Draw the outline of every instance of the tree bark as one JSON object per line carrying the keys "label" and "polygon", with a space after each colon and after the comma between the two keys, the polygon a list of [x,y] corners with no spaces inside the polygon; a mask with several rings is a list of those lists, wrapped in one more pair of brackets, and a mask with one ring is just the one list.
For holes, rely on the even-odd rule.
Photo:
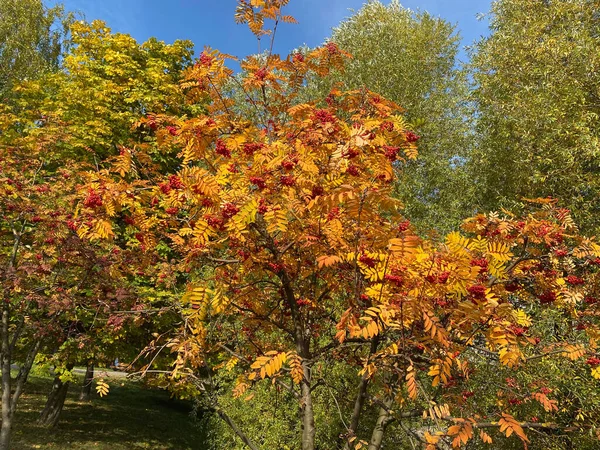
{"label": "tree bark", "polygon": [[392,404],[392,400],[388,398],[380,408],[376,424],[372,432],[371,439],[369,443],[368,450],[379,450],[382,444],[385,432],[386,427],[391,420],[389,409]]}
{"label": "tree bark", "polygon": [[6,298],[3,298],[1,325],[1,361],[2,383],[2,423],[0,429],[0,450],[9,450],[12,425],[12,399],[11,392],[12,388],[11,369],[11,362],[12,356],[10,351],[9,336],[9,319],[10,309]]}
{"label": "tree bark", "polygon": [[91,399],[91,393],[94,375],[94,363],[90,362],[87,366],[85,374],[79,399],[81,401],[89,402]]}
{"label": "tree bark", "polygon": [[[49,394],[44,408],[42,411],[38,420],[38,424],[49,427],[53,427],[57,425],[66,399],[70,382],[62,382],[59,376],[56,376],[53,383],[52,388]],[[69,365],[67,369],[72,371],[73,365]]]}
{"label": "tree bark", "polygon": [[[359,421],[366,398],[369,381],[367,374],[365,373],[361,379],[350,422],[350,424],[346,433],[346,441],[344,446],[344,450],[351,450],[352,445],[349,440],[355,435],[357,428],[358,430]],[[376,352],[379,342],[378,335],[371,340],[370,355]]]}

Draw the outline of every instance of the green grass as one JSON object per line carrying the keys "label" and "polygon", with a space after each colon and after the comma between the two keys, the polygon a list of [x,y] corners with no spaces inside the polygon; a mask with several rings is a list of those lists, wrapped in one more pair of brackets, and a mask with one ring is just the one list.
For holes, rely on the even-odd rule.
{"label": "green grass", "polygon": [[51,378],[32,376],[28,382],[26,390],[19,403],[13,435],[11,449],[15,450],[36,449],[55,450],[59,449],[80,450],[162,449],[193,450],[206,448],[203,443],[205,434],[200,426],[190,415],[192,408],[189,403],[170,399],[168,393],[154,389],[147,389],[138,383],[117,379],[110,380],[111,389],[108,396],[100,398],[96,395],[91,403],[78,402],[79,384],[71,385],[60,422],[56,428],[52,429],[38,426],[36,421],[43,407],[51,385]]}

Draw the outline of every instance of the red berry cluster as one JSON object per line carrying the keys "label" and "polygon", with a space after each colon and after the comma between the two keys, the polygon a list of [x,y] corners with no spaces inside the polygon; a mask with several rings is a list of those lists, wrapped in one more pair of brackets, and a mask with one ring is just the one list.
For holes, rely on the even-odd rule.
{"label": "red berry cluster", "polygon": [[178,214],[179,210],[179,208],[175,207],[170,207],[165,210],[166,213],[170,215],[174,215]]}
{"label": "red berry cluster", "polygon": [[349,159],[353,159],[354,158],[360,154],[359,150],[355,148],[349,148],[343,156]]}
{"label": "red berry cluster", "polygon": [[581,278],[577,276],[573,275],[569,275],[568,277],[567,275],[566,281],[570,284],[574,286],[577,285],[581,285],[585,283],[585,281]]}
{"label": "red berry cluster", "polygon": [[548,304],[552,303],[556,301],[556,293],[552,291],[547,291],[537,296],[539,299],[541,304]]}
{"label": "red berry cluster", "polygon": [[335,43],[331,42],[325,45],[325,47],[330,55],[337,55],[341,52],[340,51],[338,47]]}
{"label": "red berry cluster", "polygon": [[600,365],[600,358],[594,357],[589,357],[586,362],[588,365],[592,366],[596,366]]}
{"label": "red berry cluster", "polygon": [[226,203],[223,207],[221,213],[221,214],[224,219],[228,219],[236,215],[239,211],[239,207],[232,203]]}
{"label": "red berry cluster", "polygon": [[467,290],[475,299],[484,299],[485,297],[486,288],[485,286],[480,284],[470,286]]}
{"label": "red berry cluster", "polygon": [[174,126],[172,126],[170,125],[166,127],[167,131],[173,136],[176,136],[178,132],[177,128]]}
{"label": "red berry cluster", "polygon": [[254,75],[256,79],[260,81],[264,81],[268,74],[268,71],[264,66],[256,71]]}
{"label": "red berry cluster", "polygon": [[215,147],[215,152],[218,154],[227,158],[231,158],[231,152],[227,147],[224,142],[220,139],[219,138],[216,142]]}
{"label": "red berry cluster", "polygon": [[410,143],[418,141],[420,138],[420,136],[411,131],[407,131],[405,135],[406,140]]}
{"label": "red berry cluster", "polygon": [[206,220],[207,224],[213,228],[220,230],[224,228],[224,223],[223,219],[217,216],[213,215],[208,215],[204,216],[205,221]]}
{"label": "red berry cluster", "polygon": [[88,195],[84,202],[84,205],[91,208],[96,207],[102,206],[103,204],[102,198],[100,196],[97,192],[91,189],[88,191]]}
{"label": "red berry cluster", "polygon": [[312,188],[311,194],[312,198],[314,198],[323,195],[324,191],[324,189],[322,186],[318,185]]}
{"label": "red berry cluster", "polygon": [[301,63],[305,61],[304,55],[301,53],[298,52],[294,54],[293,58],[293,62],[296,63]]}
{"label": "red berry cluster", "polygon": [[390,121],[385,121],[381,123],[380,128],[382,131],[386,131],[390,132],[394,130],[394,123]]}
{"label": "red berry cluster", "polygon": [[358,167],[354,165],[349,165],[346,170],[346,172],[350,175],[354,176],[358,176],[360,175],[360,171]]}
{"label": "red berry cluster", "polygon": [[255,152],[260,150],[264,147],[264,143],[255,143],[249,142],[251,143],[245,143],[243,147],[243,151],[246,155],[250,156],[254,154]]}
{"label": "red berry cluster", "polygon": [[487,271],[488,267],[488,262],[486,258],[482,257],[483,258],[476,258],[470,261],[470,265],[473,266],[477,266],[481,268],[481,271]]}
{"label": "red berry cluster", "polygon": [[335,118],[328,110],[324,109],[319,109],[314,112],[314,119],[321,122],[322,123],[331,123],[335,121]]}
{"label": "red berry cluster", "polygon": [[296,180],[294,176],[290,175],[280,176],[280,181],[281,185],[290,187],[295,185],[296,184]]}
{"label": "red berry cluster", "polygon": [[282,162],[281,165],[285,170],[291,170],[296,166],[298,161],[296,157],[292,157],[294,158],[287,159]]}
{"label": "red berry cluster", "polygon": [[396,160],[400,149],[399,147],[391,146],[385,146],[383,147],[386,158],[387,158],[392,162]]}
{"label": "red berry cluster", "polygon": [[404,220],[398,224],[397,230],[400,232],[404,232],[408,230],[410,227],[410,223],[408,220]]}
{"label": "red berry cluster", "polygon": [[397,286],[401,286],[402,285],[404,280],[403,280],[402,276],[389,274],[385,276],[385,278],[388,282],[389,281]]}
{"label": "red berry cluster", "polygon": [[263,190],[266,186],[266,182],[265,182],[264,178],[260,177],[250,177],[249,180],[252,184],[256,185],[259,190]]}
{"label": "red berry cluster", "polygon": [[204,66],[207,67],[208,67],[212,64],[213,60],[213,57],[205,52],[204,52],[200,55],[199,59],[199,63]]}
{"label": "red berry cluster", "polygon": [[367,256],[369,255],[363,254],[359,257],[359,261],[364,264],[368,267],[371,268],[375,267],[375,266],[377,262],[374,258]]}

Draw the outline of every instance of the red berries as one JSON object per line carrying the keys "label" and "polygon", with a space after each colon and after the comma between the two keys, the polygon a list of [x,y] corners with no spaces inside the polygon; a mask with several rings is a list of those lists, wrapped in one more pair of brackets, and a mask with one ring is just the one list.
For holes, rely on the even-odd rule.
{"label": "red berries", "polygon": [[266,182],[265,182],[264,178],[258,177],[250,177],[249,180],[252,184],[256,185],[259,190],[263,190],[266,186]]}
{"label": "red berries", "polygon": [[335,43],[331,42],[330,42],[326,44],[325,47],[330,55],[333,56],[333,55],[337,55],[341,52],[340,51],[338,47]]}
{"label": "red berries", "polygon": [[381,123],[380,128],[382,131],[386,131],[390,132],[394,130],[394,123],[390,121],[385,121]]}
{"label": "red berries", "polygon": [[359,261],[364,264],[368,267],[371,268],[375,267],[375,266],[377,262],[374,258],[367,256],[369,255],[363,254],[359,257]]}
{"label": "red berries", "polygon": [[224,142],[220,139],[219,138],[216,142],[215,147],[215,152],[218,154],[227,158],[231,158],[231,152],[227,147]]}
{"label": "red berries", "polygon": [[221,213],[221,214],[224,219],[228,219],[236,215],[239,211],[239,207],[232,203],[226,203],[223,207]]}
{"label": "red berries", "polygon": [[349,165],[346,170],[346,173],[353,176],[358,176],[360,175],[360,171],[358,167],[353,165]]}
{"label": "red berries", "polygon": [[200,55],[200,56],[198,61],[200,65],[207,67],[210,67],[213,61],[213,57],[210,55],[204,52]]}
{"label": "red berries", "polygon": [[566,279],[566,281],[570,284],[574,286],[579,285],[581,285],[585,283],[585,281],[581,278],[574,275],[569,275]]}
{"label": "red berries", "polygon": [[175,207],[170,207],[165,210],[166,213],[170,215],[174,215],[178,214],[179,210],[179,208]]}
{"label": "red berries", "polygon": [[314,119],[322,123],[330,123],[335,121],[335,118],[328,110],[324,109],[319,109],[314,112]]}
{"label": "red berries", "polygon": [[178,131],[176,127],[174,126],[167,126],[166,129],[172,136],[176,136],[178,133]]}
{"label": "red berries", "polygon": [[297,162],[296,160],[292,159],[286,159],[281,163],[282,167],[286,170],[291,170],[296,166]]}
{"label": "red berries", "polygon": [[404,280],[403,279],[401,276],[389,274],[385,276],[385,278],[388,282],[389,281],[397,286],[401,286],[402,285]]}
{"label": "red berries", "polygon": [[586,363],[591,366],[596,366],[600,365],[600,358],[595,357],[591,357],[587,359]]}
{"label": "red berries", "polygon": [[301,63],[305,61],[305,58],[303,54],[301,53],[295,53],[292,59],[294,63]]}
{"label": "red berries", "polygon": [[478,284],[470,286],[467,290],[475,299],[485,299],[486,289],[487,289],[485,286]]}
{"label": "red berries", "polygon": [[547,291],[537,296],[539,299],[541,304],[548,304],[552,303],[556,301],[556,293],[552,291]]}
{"label": "red berries", "polygon": [[268,74],[268,70],[264,67],[262,67],[255,72],[254,76],[257,80],[262,81],[264,81]]}
{"label": "red berries", "polygon": [[243,151],[246,155],[250,156],[254,154],[257,151],[261,150],[264,146],[264,144],[260,143],[245,143],[243,147]]}
{"label": "red berries", "polygon": [[406,132],[405,137],[407,141],[407,142],[412,143],[417,141],[421,138],[418,135],[411,131],[407,131],[409,132]]}
{"label": "red berries", "polygon": [[102,206],[103,204],[102,198],[100,196],[97,192],[91,189],[88,191],[88,195],[84,202],[84,206],[92,208]]}
{"label": "red berries", "polygon": [[290,187],[295,185],[296,184],[296,180],[294,176],[290,175],[287,175],[280,177],[280,181],[281,185]]}
{"label": "red berries", "polygon": [[184,185],[181,179],[176,175],[171,175],[169,178],[169,184],[171,188],[176,190],[181,189],[185,186]]}
{"label": "red berries", "polygon": [[318,185],[312,188],[311,194],[312,198],[315,198],[324,194],[324,189],[322,186]]}
{"label": "red berries", "polygon": [[386,158],[387,158],[392,162],[396,160],[400,149],[399,147],[389,146],[385,146],[383,147]]}
{"label": "red berries", "polygon": [[407,231],[410,227],[410,222],[407,220],[405,220],[399,223],[397,228],[399,232],[403,232]]}

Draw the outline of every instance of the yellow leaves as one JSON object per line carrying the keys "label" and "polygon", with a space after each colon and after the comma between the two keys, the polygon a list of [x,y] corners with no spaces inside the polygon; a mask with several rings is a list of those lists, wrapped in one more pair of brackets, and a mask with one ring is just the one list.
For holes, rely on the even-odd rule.
{"label": "yellow leaves", "polygon": [[491,444],[493,441],[491,437],[485,431],[481,430],[479,432],[480,439],[481,439],[483,443],[487,444]]}
{"label": "yellow leaves", "polygon": [[428,375],[433,377],[432,383],[432,387],[438,386],[441,382],[445,384],[451,376],[452,360],[449,356],[444,359],[438,359],[434,360],[435,363],[429,368]]}
{"label": "yellow leaves", "polygon": [[210,315],[221,314],[229,303],[229,299],[220,289],[211,289],[201,286],[197,286],[195,287],[190,287],[183,296],[181,301],[185,305],[191,305],[191,311],[187,314],[193,318],[197,318],[201,321],[204,321]]}
{"label": "yellow leaves", "polygon": [[253,381],[258,374],[262,380],[266,377],[271,377],[279,372],[284,364],[287,360],[288,354],[284,352],[270,351],[263,356],[259,356],[251,366],[251,369],[259,371],[251,373],[248,378]]}
{"label": "yellow leaves", "polygon": [[301,360],[302,361],[301,357],[294,352],[288,352],[287,357],[287,361],[290,367],[291,371],[291,377],[295,384],[300,384],[304,378],[304,374]]}
{"label": "yellow leaves", "polygon": [[463,421],[462,423],[449,427],[447,431],[447,435],[451,437],[454,436],[452,443],[453,448],[458,448],[465,444],[472,438],[473,434],[473,427],[471,422],[467,421]]}
{"label": "yellow leaves", "polygon": [[249,224],[255,222],[258,209],[258,202],[256,198],[252,199],[242,206],[237,214],[231,218],[227,225],[227,228],[232,234],[241,239],[241,235]]}
{"label": "yellow leaves", "polygon": [[529,441],[522,428],[518,421],[515,420],[514,417],[506,413],[502,413],[502,417],[498,422],[500,426],[500,431],[504,433],[506,437],[510,437],[513,433],[520,438],[523,442],[529,442]]}
{"label": "yellow leaves", "polygon": [[469,239],[461,235],[459,232],[455,231],[447,235],[446,240],[446,244],[452,253],[459,253],[469,247]]}
{"label": "yellow leaves", "polygon": [[417,253],[417,249],[420,243],[420,239],[415,235],[407,235],[400,238],[389,239],[389,249],[392,253],[395,258],[404,259],[413,256]]}
{"label": "yellow leaves", "polygon": [[530,317],[523,310],[519,309],[512,312],[514,318],[518,325],[526,327],[530,327],[532,325],[532,321]]}
{"label": "yellow leaves", "polygon": [[242,396],[247,391],[250,386],[249,384],[244,381],[240,381],[233,389],[233,396],[234,398],[238,398]]}
{"label": "yellow leaves", "polygon": [[591,370],[591,374],[593,378],[598,379],[600,380],[600,366],[597,366]]}
{"label": "yellow leaves", "polygon": [[431,338],[432,339],[447,347],[449,344],[447,337],[447,331],[441,326],[437,317],[427,311],[423,311],[423,315],[424,327],[425,332],[430,334]]}
{"label": "yellow leaves", "polygon": [[550,400],[546,395],[541,392],[537,392],[532,394],[531,398],[539,402],[542,406],[546,412],[558,411],[558,406],[556,400]]}
{"label": "yellow leaves", "polygon": [[92,234],[91,239],[97,238],[102,239],[108,239],[114,237],[114,232],[113,232],[111,223],[107,220],[99,219],[95,224]]}
{"label": "yellow leaves", "polygon": [[108,395],[110,386],[102,379],[101,379],[96,382],[96,391],[100,397],[102,397]]}
{"label": "yellow leaves", "polygon": [[324,255],[317,258],[317,263],[319,268],[328,267],[329,267],[338,263],[341,261],[341,257],[334,255]]}
{"label": "yellow leaves", "polygon": [[405,380],[406,378],[406,386],[408,393],[410,399],[416,400],[418,395],[418,388],[416,376],[416,372],[414,366],[411,364],[407,369],[406,375]]}
{"label": "yellow leaves", "polygon": [[574,345],[568,344],[563,347],[562,355],[573,361],[577,360],[585,355],[585,348],[580,344]]}
{"label": "yellow leaves", "polygon": [[509,247],[505,243],[499,242],[490,242],[488,245],[487,252],[492,256],[499,262],[506,262],[510,260],[513,255],[510,251]]}
{"label": "yellow leaves", "polygon": [[436,405],[433,401],[429,409],[423,411],[422,419],[426,419],[429,418],[433,420],[444,419],[450,417],[450,409],[447,404],[441,405]]}
{"label": "yellow leaves", "polygon": [[287,231],[288,225],[288,221],[286,212],[282,209],[272,209],[264,214],[264,218],[267,224],[267,231],[272,234],[277,232],[284,233]]}

